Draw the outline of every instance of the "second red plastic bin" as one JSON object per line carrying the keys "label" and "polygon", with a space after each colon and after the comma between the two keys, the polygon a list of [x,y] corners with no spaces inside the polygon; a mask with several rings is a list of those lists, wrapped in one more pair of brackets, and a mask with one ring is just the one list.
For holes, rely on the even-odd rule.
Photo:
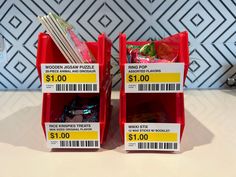
{"label": "second red plastic bin", "polygon": [[[181,127],[181,132],[180,136],[182,137],[183,132],[185,124],[184,101],[184,93],[125,93],[125,73],[124,69],[127,62],[127,51],[126,47],[128,44],[135,45],[143,45],[149,42],[141,42],[127,41],[125,34],[121,34],[119,40],[120,38],[120,47],[119,45],[120,53],[119,55],[120,59],[120,69],[121,73],[122,81],[120,92],[120,112],[119,116],[120,132],[124,141],[124,127],[125,123],[130,121],[126,118],[133,113],[134,113],[140,109],[137,105],[141,102],[146,102],[151,104],[146,105],[150,110],[155,111],[160,111],[160,109],[164,110],[167,114],[168,120],[165,122],[161,122],[161,123],[179,123]],[[188,38],[188,32],[183,32],[178,34],[171,36],[159,41],[155,41],[155,47],[157,48],[159,44],[163,42],[167,44],[173,48],[175,53],[179,54],[176,62],[184,63],[184,81],[185,81],[188,69],[189,63]],[[154,123],[160,123],[160,122],[153,122]]]}

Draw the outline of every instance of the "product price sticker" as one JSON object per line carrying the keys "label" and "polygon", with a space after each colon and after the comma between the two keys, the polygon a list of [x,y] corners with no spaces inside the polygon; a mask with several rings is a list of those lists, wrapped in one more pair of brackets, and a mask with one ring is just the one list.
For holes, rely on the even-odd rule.
{"label": "product price sticker", "polygon": [[92,148],[92,149],[96,148],[100,148],[100,127],[99,123],[93,123],[95,122],[91,123],[45,123],[46,136],[47,144],[49,148]]}
{"label": "product price sticker", "polygon": [[42,78],[42,89],[43,93],[94,93],[98,93],[99,91],[99,65],[97,64],[42,64],[41,66]]}
{"label": "product price sticker", "polygon": [[172,123],[126,123],[125,126],[125,150],[147,150],[153,151],[151,150],[158,151],[179,151],[180,149],[180,124]]}
{"label": "product price sticker", "polygon": [[137,92],[146,93],[176,93],[183,92],[183,79],[184,67],[184,63],[155,63],[151,64],[125,64],[125,92],[128,93],[139,93]]}

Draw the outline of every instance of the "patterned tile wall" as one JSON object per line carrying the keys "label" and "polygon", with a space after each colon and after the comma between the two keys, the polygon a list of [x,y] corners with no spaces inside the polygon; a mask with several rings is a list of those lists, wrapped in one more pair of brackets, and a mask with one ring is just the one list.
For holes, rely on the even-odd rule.
{"label": "patterned tile wall", "polygon": [[113,42],[112,53],[112,60],[113,86],[119,88],[120,77],[118,63],[118,34],[122,32],[126,33],[129,40],[138,40],[159,39],[185,30],[189,31],[190,47],[190,67],[186,83],[186,88],[214,88],[225,87],[225,80],[231,76],[236,76],[236,0],[0,0],[0,33],[4,36],[7,49],[7,60],[0,60],[0,89],[35,89],[40,88],[40,85],[35,67],[35,61],[37,46],[37,34],[43,30],[36,19],[37,15],[42,15],[51,12],[57,13],[74,25],[81,33],[84,40],[90,41],[94,41],[100,32],[106,32]]}

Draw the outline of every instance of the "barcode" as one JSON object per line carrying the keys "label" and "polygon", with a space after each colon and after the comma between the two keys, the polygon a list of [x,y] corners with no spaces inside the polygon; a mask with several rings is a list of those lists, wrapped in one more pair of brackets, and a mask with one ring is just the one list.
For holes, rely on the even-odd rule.
{"label": "barcode", "polygon": [[138,145],[138,149],[143,149],[143,150],[147,149],[162,150],[177,150],[178,148],[178,143],[168,142],[139,142]]}
{"label": "barcode", "polygon": [[65,141],[60,141],[60,147],[88,147],[92,148],[90,147],[96,147],[94,148],[98,147],[98,141],[91,141],[93,140],[87,141],[75,141],[65,140],[67,141],[63,140]]}
{"label": "barcode", "polygon": [[56,91],[97,91],[98,87],[97,89],[97,84],[56,84]]}
{"label": "barcode", "polygon": [[169,84],[171,83],[166,83],[168,84],[138,84],[138,91],[180,91],[180,85],[178,82],[177,84],[173,83]]}

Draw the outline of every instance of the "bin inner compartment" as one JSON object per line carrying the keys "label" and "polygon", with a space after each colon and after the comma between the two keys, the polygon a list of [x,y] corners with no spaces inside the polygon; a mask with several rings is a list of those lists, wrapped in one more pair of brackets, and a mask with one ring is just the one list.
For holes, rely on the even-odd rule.
{"label": "bin inner compartment", "polygon": [[176,94],[174,93],[157,93],[151,94],[141,93],[127,93],[126,96],[126,102],[127,100],[126,109],[126,122],[130,123],[134,122],[145,123],[175,123],[177,118],[176,109],[177,111],[176,104]]}
{"label": "bin inner compartment", "polygon": [[[51,63],[68,63],[64,56],[58,48],[56,44],[53,42],[52,38],[48,36],[47,41],[44,41],[47,46],[45,50],[46,54],[47,52],[46,61],[42,61],[42,62]],[[97,61],[98,59],[98,46],[97,42],[86,42],[86,46],[87,45],[89,50],[93,56],[94,56]]]}
{"label": "bin inner compartment", "polygon": [[[92,120],[98,120],[93,122],[99,122],[99,112],[100,98],[99,93],[86,94],[82,93],[50,93],[52,94],[47,95],[51,97],[49,102],[50,106],[50,110],[48,110],[47,118],[45,118],[51,122],[80,122],[81,118],[82,119],[84,123],[87,119],[88,122]],[[73,112],[77,110],[85,110],[81,115],[81,111]],[[81,104],[82,105],[87,106],[81,108]],[[90,106],[92,105],[97,105],[95,106]],[[73,117],[76,115],[78,117]]]}
{"label": "bin inner compartment", "polygon": [[[175,39],[175,38],[172,39],[170,38],[167,39],[159,41],[154,41],[156,53],[156,57],[158,58],[167,59],[175,59],[173,58],[177,57],[175,62],[178,62],[179,44],[179,38]],[[138,42],[128,41],[127,44],[128,45],[142,46],[151,42],[153,41],[140,41]],[[127,53],[128,55],[128,51],[127,49]]]}

